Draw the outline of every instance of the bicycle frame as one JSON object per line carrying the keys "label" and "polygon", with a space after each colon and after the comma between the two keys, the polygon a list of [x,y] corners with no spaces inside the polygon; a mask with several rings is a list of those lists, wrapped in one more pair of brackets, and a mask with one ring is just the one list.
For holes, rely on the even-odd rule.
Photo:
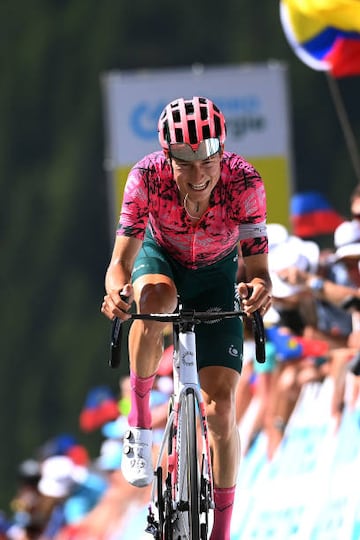
{"label": "bicycle frame", "polygon": [[[198,377],[196,354],[194,324],[190,325],[186,324],[186,328],[181,325],[178,332],[174,330],[174,356],[173,361],[174,391],[171,402],[171,410],[169,414],[157,460],[155,471],[162,471],[155,474],[151,497],[148,520],[150,526],[149,531],[157,538],[162,539],[164,534],[164,538],[207,538],[208,520],[208,512],[210,508],[214,508],[212,472],[206,413]],[[195,496],[198,501],[192,501],[189,505],[188,494],[190,487],[187,483],[189,481],[186,445],[186,416],[189,412],[186,408],[186,398],[188,391],[193,393],[196,411],[195,424],[197,416],[201,434],[201,445],[199,453],[196,457],[196,479],[197,485]],[[167,462],[167,477],[165,487],[158,483],[163,481],[162,466],[165,455],[168,449]],[[165,507],[164,496],[171,505],[171,509]],[[197,443],[191,452],[197,452]],[[158,522],[154,517],[156,510],[158,514]],[[197,514],[190,516],[190,512]],[[191,534],[191,527],[195,530]],[[201,464],[199,468],[199,455]],[[199,517],[203,518],[202,524]]]}
{"label": "bicycle frame", "polygon": [[[184,539],[207,540],[209,515],[210,510],[214,508],[213,487],[210,447],[208,437],[208,429],[205,406],[199,383],[196,355],[195,332],[195,325],[201,322],[244,316],[243,311],[219,312],[205,312],[185,311],[180,308],[178,312],[170,314],[131,314],[132,319],[152,320],[173,323],[174,347],[173,365],[174,391],[170,401],[169,413],[161,444],[155,469],[146,531],[153,535],[156,540],[180,540]],[[264,329],[260,315],[256,313],[254,319],[254,333],[258,361],[262,363],[265,359],[265,340]],[[118,320],[113,321],[110,364],[113,368],[119,364],[121,324]],[[199,452],[201,459],[199,464],[198,446],[200,442]],[[167,456],[167,462],[163,468],[163,462]],[[195,433],[200,428],[199,438]]]}

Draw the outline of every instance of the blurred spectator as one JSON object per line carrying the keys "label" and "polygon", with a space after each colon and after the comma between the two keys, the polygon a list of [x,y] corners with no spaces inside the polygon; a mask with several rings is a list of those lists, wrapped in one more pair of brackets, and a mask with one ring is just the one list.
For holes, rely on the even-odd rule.
{"label": "blurred spectator", "polygon": [[360,220],[360,184],[357,184],[350,196],[350,206],[351,218],[354,220]]}
{"label": "blurred spectator", "polygon": [[[281,278],[294,287],[302,287],[304,292],[312,294],[315,302],[317,316],[315,324],[308,324],[304,330],[304,336],[313,339],[323,339],[328,342],[330,349],[328,368],[334,383],[334,390],[333,403],[331,412],[337,427],[341,419],[346,372],[349,360],[354,357],[356,352],[354,348],[356,338],[360,335],[358,331],[353,332],[353,317],[342,308],[343,299],[353,295],[359,296],[360,276],[359,271],[360,249],[360,221],[353,220],[344,222],[337,227],[334,234],[334,244],[336,249],[332,259],[337,271],[330,267],[328,272],[315,273],[305,269],[285,269],[281,274]],[[341,275],[341,283],[333,281]]]}
{"label": "blurred spectator", "polygon": [[[305,339],[304,334],[308,327],[317,327],[317,307],[312,292],[307,290],[304,283],[292,280],[292,274],[313,272],[317,269],[320,258],[320,248],[314,241],[305,241],[293,235],[286,235],[282,231],[278,242],[270,240],[269,266],[273,287],[273,306],[278,314],[278,320],[265,318],[266,331],[268,342],[273,344],[276,361],[272,361],[273,368],[259,377],[261,387],[264,428],[268,437],[268,457],[272,458],[282,439],[285,428],[297,402],[303,385],[308,382],[322,380],[325,375],[323,365],[327,358],[328,345],[313,337]],[[271,225],[271,232],[276,229]]]}
{"label": "blurred spectator", "polygon": [[44,517],[39,506],[40,495],[38,489],[38,484],[40,477],[40,464],[37,460],[30,458],[21,462],[18,468],[17,481],[17,489],[15,494],[10,503],[10,507],[13,513],[11,522],[13,526],[11,532],[11,536],[16,537],[21,529],[25,538],[31,539],[39,536],[44,524]]}
{"label": "blurred spectator", "polygon": [[37,454],[39,461],[43,461],[49,457],[56,455],[66,455],[70,449],[78,444],[76,437],[71,434],[67,433],[62,433],[49,439],[43,443],[37,451]]}
{"label": "blurred spectator", "polygon": [[119,414],[119,410],[117,401],[113,393],[109,387],[105,386],[99,386],[92,389],[88,392],[84,406],[80,414],[80,426],[83,431],[87,432],[95,430],[101,427],[106,422],[117,418]]}
{"label": "blurred spectator", "polygon": [[41,535],[41,540],[46,540],[54,538],[59,531],[67,524],[75,523],[81,520],[98,502],[107,488],[107,481],[98,473],[88,467],[76,465],[69,457],[60,455],[47,458],[43,463],[41,470],[41,477],[38,486],[39,491],[42,496],[42,502],[41,506],[47,510],[47,518],[45,526]]}

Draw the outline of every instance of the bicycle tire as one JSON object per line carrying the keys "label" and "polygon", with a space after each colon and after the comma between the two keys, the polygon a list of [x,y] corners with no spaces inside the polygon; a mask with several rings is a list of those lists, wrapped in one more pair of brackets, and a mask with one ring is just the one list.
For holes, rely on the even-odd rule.
{"label": "bicycle tire", "polygon": [[209,517],[211,506],[211,493],[210,482],[208,478],[206,478],[204,472],[205,468],[204,459],[204,455],[201,469],[200,484],[200,515],[204,517],[204,522],[201,522],[200,530],[200,534],[201,540],[207,540],[208,536],[209,522]]}
{"label": "bicycle tire", "polygon": [[200,540],[200,473],[198,461],[196,423],[196,401],[193,389],[188,389],[182,401],[180,409],[180,416],[178,429],[180,464],[178,473],[179,491],[180,500],[178,510],[178,519],[180,534],[175,533],[173,538],[176,540],[186,538],[193,540]]}
{"label": "bicycle tire", "polygon": [[163,473],[162,468],[163,467],[159,466],[155,473],[157,493],[157,498],[158,520],[158,537],[162,540],[162,532],[164,528],[165,516],[165,504],[163,488]]}
{"label": "bicycle tire", "polygon": [[197,447],[196,420],[196,403],[194,391],[191,389],[187,391],[186,397],[187,417],[186,415],[187,424],[186,428],[187,434],[187,463],[188,471],[189,521],[192,540],[200,540],[200,492],[199,469]]}
{"label": "bicycle tire", "polygon": [[[167,471],[167,476],[162,488],[163,489],[164,509],[163,540],[173,540],[173,529],[174,515],[172,495],[172,485],[171,487],[172,479],[171,472]],[[171,424],[169,432],[168,446],[167,450],[168,452],[168,456],[172,455],[173,450],[174,436],[174,429],[173,424]],[[172,398],[169,404],[169,414],[173,407]]]}
{"label": "bicycle tire", "polygon": [[171,482],[169,477],[165,485],[164,495],[165,507],[164,520],[163,533],[162,540],[174,540],[174,512],[172,506],[171,486]]}

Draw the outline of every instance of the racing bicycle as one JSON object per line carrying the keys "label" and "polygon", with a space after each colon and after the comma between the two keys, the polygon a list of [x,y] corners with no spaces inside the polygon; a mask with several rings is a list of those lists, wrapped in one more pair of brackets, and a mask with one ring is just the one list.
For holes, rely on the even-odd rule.
{"label": "racing bicycle", "polygon": [[[200,323],[213,322],[226,318],[245,317],[245,313],[241,310],[229,311],[215,311],[198,312],[194,310],[184,310],[180,304],[175,313],[131,314],[131,319],[150,320],[173,324],[173,366],[174,390],[169,403],[168,416],[155,468],[148,514],[146,531],[157,540],[207,540],[209,532],[214,501],[211,456],[205,407],[199,383],[196,357],[195,326]],[[251,315],[256,349],[256,360],[261,363],[265,362],[265,334],[261,314],[257,311]],[[120,364],[122,321],[115,317],[112,328],[109,366],[114,368]]]}

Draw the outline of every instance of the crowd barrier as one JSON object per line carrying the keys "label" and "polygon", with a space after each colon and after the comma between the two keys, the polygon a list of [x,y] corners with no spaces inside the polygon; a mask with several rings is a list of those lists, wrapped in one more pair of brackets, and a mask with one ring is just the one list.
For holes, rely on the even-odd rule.
{"label": "crowd barrier", "polygon": [[[330,405],[333,388],[331,379],[327,379],[322,383],[311,383],[304,386],[296,407],[288,423],[283,440],[271,462],[266,459],[266,436],[260,433],[247,455],[243,457],[239,474],[232,525],[231,540],[360,540],[360,491],[359,487],[360,469],[360,402],[351,407],[346,402],[340,427],[336,430],[330,415]],[[146,508],[141,508],[131,515],[117,540],[138,539],[149,540],[150,536],[143,533],[143,525],[146,521]]]}
{"label": "crowd barrier", "polygon": [[332,380],[328,379],[321,383],[312,383],[305,386],[286,429],[284,438],[273,460],[268,463],[265,457],[266,445],[265,435],[260,435],[255,444],[243,461],[240,471],[231,540],[254,540],[360,540],[360,491],[357,484],[360,474],[360,404],[351,407],[346,403],[340,427],[336,430],[330,416],[330,405],[333,388]]}

